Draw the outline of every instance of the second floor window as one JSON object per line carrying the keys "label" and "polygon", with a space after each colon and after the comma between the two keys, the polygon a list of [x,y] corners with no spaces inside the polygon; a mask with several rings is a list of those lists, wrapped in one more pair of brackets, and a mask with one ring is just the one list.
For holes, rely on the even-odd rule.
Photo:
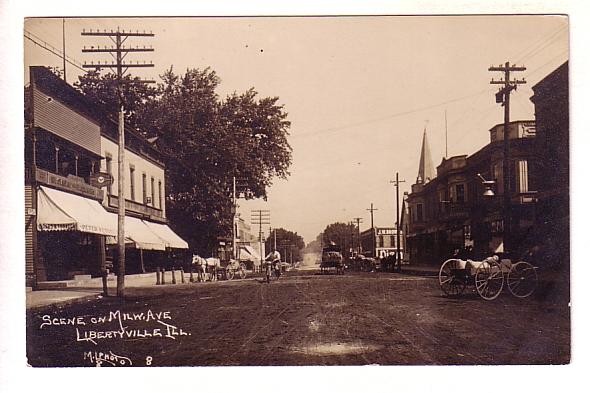
{"label": "second floor window", "polygon": [[423,211],[423,204],[420,203],[416,205],[416,221],[421,222],[424,220]]}
{"label": "second floor window", "polygon": [[527,160],[519,160],[516,162],[518,173],[518,192],[525,193],[529,191],[529,175],[528,164]]}
{"label": "second floor window", "polygon": [[142,180],[143,200],[143,204],[147,204],[147,176],[144,172],[142,175]]}
{"label": "second floor window", "polygon": [[152,176],[151,178],[151,202],[152,206],[155,206],[155,180]]}
{"label": "second floor window", "polygon": [[464,184],[457,184],[455,186],[456,202],[459,203],[464,203],[465,201],[465,188]]}
{"label": "second floor window", "polygon": [[158,188],[159,204],[158,206],[161,210],[162,208],[162,182],[160,181],[158,181]]}
{"label": "second floor window", "polygon": [[135,168],[132,164],[130,167],[130,198],[131,200],[135,200],[135,175],[134,177],[135,172]]}
{"label": "second floor window", "polygon": [[[112,157],[110,154],[106,154],[106,172],[110,175],[112,176]],[[112,193],[112,181],[107,187],[107,191],[108,195],[111,195]]]}

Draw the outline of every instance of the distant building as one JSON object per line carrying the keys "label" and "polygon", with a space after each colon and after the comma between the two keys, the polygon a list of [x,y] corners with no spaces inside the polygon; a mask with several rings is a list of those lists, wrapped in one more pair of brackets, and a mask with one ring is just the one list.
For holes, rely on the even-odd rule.
{"label": "distant building", "polygon": [[[383,258],[395,253],[397,249],[397,232],[395,228],[387,227],[374,227],[366,230],[360,233],[361,248],[365,251],[365,256],[368,256],[378,258]],[[401,258],[403,259],[404,252],[403,241],[403,235],[400,230],[400,248]]]}
{"label": "distant building", "polygon": [[[502,182],[503,133],[504,129],[503,123],[490,128],[490,143],[471,156],[461,155],[444,159],[436,169],[436,176],[429,178],[428,173],[430,156],[426,138],[423,139],[418,177],[407,198],[408,216],[407,249],[411,263],[422,263],[439,264],[454,253],[456,249],[472,248],[475,255],[485,255],[502,248],[503,222],[502,196],[505,191]],[[512,121],[509,129],[511,166],[509,192],[511,194],[513,230],[511,234],[516,245],[522,245],[533,225],[535,193],[537,189],[537,176],[535,170],[535,121]],[[487,198],[483,196],[484,189],[478,174],[489,180],[496,180],[495,197]]]}
{"label": "distant building", "polygon": [[259,270],[261,263],[261,259],[265,258],[265,242],[258,242],[258,234],[253,234],[251,227],[243,218],[238,216],[236,220],[236,231],[237,237],[236,241],[237,247],[237,259],[247,264],[246,265],[249,270]]}

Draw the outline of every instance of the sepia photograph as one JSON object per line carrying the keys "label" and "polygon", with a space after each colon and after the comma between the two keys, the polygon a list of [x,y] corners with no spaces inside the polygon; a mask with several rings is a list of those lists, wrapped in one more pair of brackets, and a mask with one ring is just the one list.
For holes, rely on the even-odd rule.
{"label": "sepia photograph", "polygon": [[403,366],[459,366],[468,373],[472,366],[516,366],[562,368],[571,366],[573,349],[570,178],[571,17],[566,13],[490,13],[454,14],[257,14],[138,16],[25,16],[22,20],[22,130],[11,131],[20,142],[20,194],[22,259],[11,261],[21,273],[13,290],[24,293],[23,361],[28,369],[135,368],[161,370],[174,367],[231,377],[233,370],[338,370],[357,369],[325,366],[387,366],[378,369],[400,374]]}

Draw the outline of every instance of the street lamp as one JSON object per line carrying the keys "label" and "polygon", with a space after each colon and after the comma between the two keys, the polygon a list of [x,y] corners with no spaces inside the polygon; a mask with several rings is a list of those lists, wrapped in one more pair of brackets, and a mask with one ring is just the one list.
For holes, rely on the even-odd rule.
{"label": "street lamp", "polygon": [[483,186],[484,184],[485,190],[482,196],[489,197],[496,196],[492,188],[496,182],[487,180],[479,173],[476,175],[481,179]]}

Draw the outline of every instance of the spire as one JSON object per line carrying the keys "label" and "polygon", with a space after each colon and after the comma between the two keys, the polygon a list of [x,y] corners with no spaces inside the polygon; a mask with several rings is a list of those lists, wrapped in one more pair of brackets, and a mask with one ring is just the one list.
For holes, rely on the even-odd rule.
{"label": "spire", "polygon": [[419,167],[418,176],[416,182],[418,184],[424,184],[432,180],[435,176],[434,167],[432,161],[430,150],[427,139],[426,128],[424,128],[424,132],[423,136],[421,152]]}

